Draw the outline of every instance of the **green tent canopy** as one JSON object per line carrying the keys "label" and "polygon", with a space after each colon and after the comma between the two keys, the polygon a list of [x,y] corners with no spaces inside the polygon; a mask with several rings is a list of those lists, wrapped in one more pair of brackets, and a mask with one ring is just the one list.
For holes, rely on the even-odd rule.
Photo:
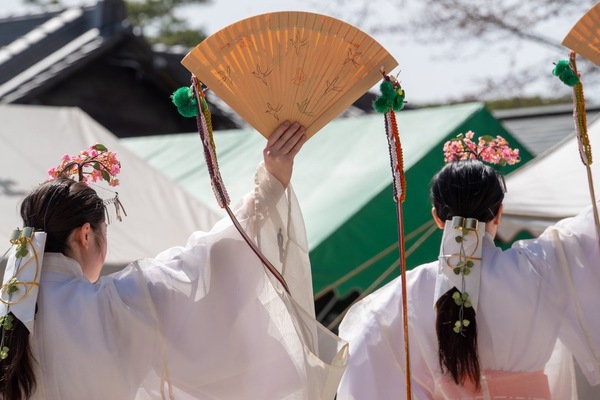
{"label": "green tent canopy", "polygon": [[[398,275],[398,242],[396,210],[392,192],[390,164],[382,114],[335,119],[308,141],[297,158],[292,183],[299,199],[306,222],[315,293],[319,294],[334,288],[341,297],[353,290],[375,289]],[[407,196],[403,207],[408,269],[438,257],[440,233],[433,226],[428,192],[430,179],[443,165],[443,142],[471,129],[476,135],[502,135],[514,147],[520,147],[522,160],[526,162],[532,157],[480,103],[465,104],[398,112],[397,117],[404,156],[407,185]],[[197,133],[122,139],[126,146],[180,184],[205,203],[219,209],[213,196],[200,142]],[[265,139],[253,129],[214,132],[215,140],[221,173],[233,202],[251,189],[254,171],[262,156]]]}

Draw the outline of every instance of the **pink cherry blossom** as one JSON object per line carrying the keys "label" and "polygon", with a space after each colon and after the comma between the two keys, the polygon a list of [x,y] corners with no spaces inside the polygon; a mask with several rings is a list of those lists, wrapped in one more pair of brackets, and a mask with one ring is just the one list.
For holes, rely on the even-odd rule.
{"label": "pink cherry blossom", "polygon": [[82,150],[77,156],[73,156],[65,154],[61,159],[61,164],[48,170],[49,180],[59,177],[65,177],[75,179],[86,184],[104,180],[111,186],[119,186],[119,180],[115,177],[120,171],[120,165],[116,153],[109,151],[103,144],[96,144],[85,150]]}
{"label": "pink cherry blossom", "polygon": [[507,140],[500,136],[493,137],[491,136],[483,136],[478,138],[477,143],[473,141],[474,134],[471,130],[464,134],[460,134],[454,139],[449,140],[445,143],[443,148],[444,154],[444,161],[449,162],[472,159],[479,159],[490,164],[511,165],[515,164],[520,161],[519,150],[509,148]]}

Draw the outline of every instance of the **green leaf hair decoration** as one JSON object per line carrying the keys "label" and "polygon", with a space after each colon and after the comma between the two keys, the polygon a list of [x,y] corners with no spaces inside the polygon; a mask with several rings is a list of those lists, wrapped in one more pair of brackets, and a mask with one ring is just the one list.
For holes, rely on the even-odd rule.
{"label": "green leaf hair decoration", "polygon": [[198,116],[198,104],[193,91],[190,86],[185,86],[187,87],[182,87],[176,90],[171,97],[173,104],[177,107],[178,111],[182,116],[190,118]]}
{"label": "green leaf hair decoration", "polygon": [[559,60],[555,65],[554,69],[553,69],[552,73],[559,78],[562,82],[571,87],[575,86],[580,82],[579,78],[576,73],[573,69],[569,61],[570,60]]}
{"label": "green leaf hair decoration", "polygon": [[390,77],[390,80],[385,80],[381,83],[380,88],[381,95],[373,101],[373,108],[380,113],[386,113],[391,110],[396,111],[400,111],[404,106],[405,92],[394,77]]}
{"label": "green leaf hair decoration", "polygon": [[[474,236],[478,244],[479,240],[477,233],[477,228],[478,224],[477,220],[470,218],[467,219],[455,216],[452,220],[452,226],[458,233],[454,238],[455,242],[460,244],[460,249],[457,255],[459,259],[455,265],[451,265],[448,260],[448,266],[452,268],[454,274],[461,276],[462,284],[460,288],[455,288],[459,291],[454,292],[452,296],[455,305],[459,307],[458,318],[452,329],[455,333],[463,335],[467,328],[471,324],[469,320],[464,318],[464,309],[474,307],[469,294],[466,289],[465,277],[471,274],[475,264],[466,253],[465,247],[465,243]],[[474,231],[474,235],[470,234]]]}

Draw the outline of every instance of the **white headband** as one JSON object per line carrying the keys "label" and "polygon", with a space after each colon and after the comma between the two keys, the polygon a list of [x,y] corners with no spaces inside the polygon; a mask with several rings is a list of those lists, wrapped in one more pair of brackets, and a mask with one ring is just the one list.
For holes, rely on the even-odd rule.
{"label": "white headband", "polygon": [[[453,217],[452,221],[446,221],[443,234],[439,258],[438,274],[436,280],[434,305],[440,297],[454,287],[462,293],[461,298],[454,298],[457,307],[472,307],[477,312],[480,284],[482,244],[482,240],[485,233],[485,224],[471,218]],[[457,329],[460,330],[464,326],[458,321]]]}
{"label": "white headband", "polygon": [[4,275],[0,298],[0,317],[4,317],[11,313],[25,325],[31,334],[33,334],[35,311],[39,289],[39,285],[46,238],[46,232],[36,232],[31,228],[27,227],[22,230],[15,230],[11,238],[12,247]]}

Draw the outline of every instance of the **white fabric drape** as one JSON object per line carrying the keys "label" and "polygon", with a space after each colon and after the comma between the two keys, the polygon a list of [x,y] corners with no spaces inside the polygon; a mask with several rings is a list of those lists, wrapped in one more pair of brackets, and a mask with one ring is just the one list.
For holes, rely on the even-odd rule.
{"label": "white fabric drape", "polygon": [[[547,230],[537,239],[518,242],[505,252],[495,247],[490,236],[485,236],[483,246],[480,295],[477,317],[479,357],[482,370],[518,372],[533,372],[546,369],[554,399],[574,399],[572,357],[564,349],[573,354],[591,384],[600,384],[600,289],[600,251],[590,207],[576,217],[564,220]],[[340,327],[340,337],[349,342],[350,361],[341,383],[338,395],[338,400],[361,399],[405,399],[404,352],[400,280],[397,279],[352,307]],[[435,326],[434,291],[439,262],[434,262],[419,267],[407,273],[410,351],[413,394],[415,399],[440,399],[435,386],[442,379]],[[464,391],[461,399],[481,398]]]}
{"label": "white fabric drape", "polygon": [[228,219],[221,220],[210,232],[195,232],[185,246],[168,249],[152,259],[141,260],[112,275],[103,277],[95,284],[89,283],[74,260],[57,253],[46,253],[40,286],[39,307],[32,344],[39,363],[37,399],[160,399],[163,393],[169,398],[169,392],[177,399],[333,399],[346,363],[347,352],[343,342],[324,328],[314,318],[311,278],[304,227],[296,199],[291,188],[287,190],[261,166],[257,171],[255,191],[244,198],[235,212],[251,236],[258,238],[267,256],[283,273],[291,289],[291,298],[269,274]]}

